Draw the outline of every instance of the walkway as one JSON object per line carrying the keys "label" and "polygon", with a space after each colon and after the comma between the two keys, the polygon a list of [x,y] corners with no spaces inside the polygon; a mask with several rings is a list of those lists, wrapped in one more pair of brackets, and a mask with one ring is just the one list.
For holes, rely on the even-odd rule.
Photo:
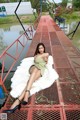
{"label": "walkway", "polygon": [[[42,16],[38,25],[36,33],[33,39],[29,49],[27,53],[26,57],[33,56],[36,48],[36,46],[39,42],[43,42],[46,46],[46,52],[48,52],[53,56],[54,62],[54,66],[60,77],[60,79],[56,81],[55,82],[51,87],[39,92],[32,96],[29,100],[29,104],[26,106],[22,106],[21,110],[19,111],[18,109],[15,113],[11,114],[8,114],[8,120],[21,120],[19,119],[26,120],[80,120],[80,78],[80,54],[78,50],[74,47],[72,43],[69,39],[64,33],[49,16]],[[2,110],[9,107],[12,103],[11,99],[8,98],[8,99],[5,105],[2,109]]]}

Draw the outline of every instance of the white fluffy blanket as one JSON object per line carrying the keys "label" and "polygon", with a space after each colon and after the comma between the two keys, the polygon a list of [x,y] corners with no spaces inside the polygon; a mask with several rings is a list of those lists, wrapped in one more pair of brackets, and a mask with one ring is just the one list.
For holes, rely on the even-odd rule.
{"label": "white fluffy blanket", "polygon": [[[30,66],[34,64],[34,57],[26,57],[28,58],[24,58],[21,62],[20,66],[17,67],[17,69],[14,74],[12,78],[11,79],[11,88],[10,95],[14,98],[15,98],[19,97],[24,89],[25,88],[30,76],[29,71]],[[54,82],[56,80],[60,77],[59,76],[56,71],[57,70],[53,69],[52,64],[54,64],[54,63],[53,59],[51,55],[49,55],[48,62],[46,65],[47,69],[45,69],[44,74],[43,76],[39,78],[34,82],[30,91],[30,96],[35,93],[43,89],[50,87]]]}

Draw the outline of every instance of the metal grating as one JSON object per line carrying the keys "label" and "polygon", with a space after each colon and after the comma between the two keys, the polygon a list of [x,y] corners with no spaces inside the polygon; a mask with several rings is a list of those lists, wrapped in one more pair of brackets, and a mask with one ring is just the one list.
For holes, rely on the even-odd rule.
{"label": "metal grating", "polygon": [[50,37],[52,46],[53,45],[60,45],[60,43],[58,38],[56,34],[56,32],[50,32]]}
{"label": "metal grating", "polygon": [[61,31],[60,27],[58,25],[54,25],[55,30],[57,31]]}
{"label": "metal grating", "polygon": [[44,34],[43,33],[42,38],[41,40],[45,42],[45,41],[49,41],[49,36]]}
{"label": "metal grating", "polygon": [[[54,58],[54,61],[57,68],[70,68],[70,64],[68,60],[65,58]],[[54,56],[53,55],[53,57],[54,57]]]}
{"label": "metal grating", "polygon": [[61,120],[60,113],[60,111],[54,110],[49,110],[51,111],[47,110],[34,110],[33,112],[33,116],[32,120]]}
{"label": "metal grating", "polygon": [[7,120],[27,120],[28,112],[28,110],[19,110],[21,111],[17,110],[15,114],[15,112],[11,114],[12,113],[7,113]]}
{"label": "metal grating", "polygon": [[[51,50],[49,37],[48,32],[43,31],[42,38],[41,37],[41,42],[45,45],[46,43],[46,53],[47,51],[50,55],[51,54]],[[47,40],[47,44],[46,42]]]}
{"label": "metal grating", "polygon": [[76,66],[75,71],[76,71],[79,78],[80,81],[80,68],[77,68]]}
{"label": "metal grating", "polygon": [[76,50],[75,51],[74,47],[70,47],[66,46],[68,47],[64,47],[65,51],[69,57],[77,57],[75,56],[79,57],[80,53]]}
{"label": "metal grating", "polygon": [[[54,83],[51,87],[44,90],[40,92],[36,93],[35,100],[35,104],[40,105],[38,104],[42,105],[40,104],[46,105],[44,104],[48,105],[47,104],[51,105],[55,104],[59,104],[58,92],[57,89],[56,82],[54,82]],[[49,95],[49,93],[50,93],[50,94]]]}
{"label": "metal grating", "polygon": [[71,60],[74,67],[79,67],[80,69],[80,58],[76,57],[75,59],[74,57],[69,59]]}
{"label": "metal grating", "polygon": [[78,82],[78,79],[77,79],[75,74],[73,70],[70,68],[57,68],[57,72],[59,73],[60,80],[59,78],[60,82]]}
{"label": "metal grating", "polygon": [[59,31],[58,30],[57,35],[61,43],[64,48],[67,47],[73,47],[73,46],[69,38],[65,35],[63,31]]}
{"label": "metal grating", "polygon": [[61,84],[61,88],[64,102],[64,104],[76,104],[80,105],[80,84],[75,83],[73,84],[67,83],[69,84],[65,83],[67,84]]}
{"label": "metal grating", "polygon": [[47,32],[48,32],[48,29],[46,25],[43,25],[42,28],[42,33]]}
{"label": "metal grating", "polygon": [[62,47],[60,46],[55,45],[55,46],[52,47],[52,50],[54,57],[58,58],[61,57],[65,57],[66,59],[66,55]]}
{"label": "metal grating", "polygon": [[80,120],[80,110],[66,110],[65,113],[66,111],[66,116],[67,120]]}
{"label": "metal grating", "polygon": [[37,43],[38,41],[41,37],[41,32],[39,32],[35,34],[33,38],[33,40],[32,43],[33,41]]}

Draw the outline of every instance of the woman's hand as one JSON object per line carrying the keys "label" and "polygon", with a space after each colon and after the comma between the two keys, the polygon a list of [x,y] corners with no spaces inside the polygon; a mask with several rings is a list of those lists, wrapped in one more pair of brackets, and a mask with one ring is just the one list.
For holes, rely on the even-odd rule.
{"label": "woman's hand", "polygon": [[49,53],[45,53],[45,58],[44,59],[47,65],[48,61]]}

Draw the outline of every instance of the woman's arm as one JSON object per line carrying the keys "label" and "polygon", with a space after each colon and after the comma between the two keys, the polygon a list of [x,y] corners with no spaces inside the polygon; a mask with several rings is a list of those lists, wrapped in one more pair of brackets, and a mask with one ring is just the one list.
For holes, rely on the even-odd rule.
{"label": "woman's arm", "polygon": [[44,60],[46,61],[46,65],[48,62],[49,53],[45,53],[44,56]]}

